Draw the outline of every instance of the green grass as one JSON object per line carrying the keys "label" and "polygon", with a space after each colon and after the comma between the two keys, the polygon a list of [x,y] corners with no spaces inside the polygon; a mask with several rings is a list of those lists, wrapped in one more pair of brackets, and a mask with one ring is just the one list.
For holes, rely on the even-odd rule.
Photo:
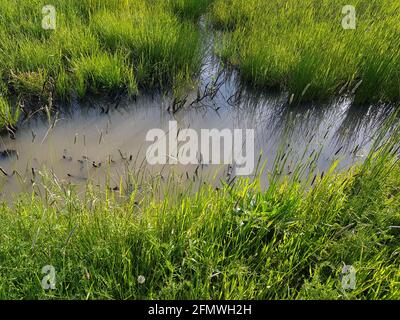
{"label": "green grass", "polygon": [[112,50],[123,50],[128,54],[135,67],[139,85],[144,86],[166,83],[171,83],[179,72],[184,72],[189,76],[195,72],[200,64],[200,39],[198,31],[191,23],[181,22],[164,8],[154,12],[155,9],[148,9],[131,13],[112,14],[108,11],[100,12],[92,16],[91,23],[91,28],[106,47]]}
{"label": "green grass", "polygon": [[[217,189],[209,183],[199,188],[192,184],[181,185],[177,176],[171,176],[166,182],[158,179],[141,185],[138,173],[129,175],[129,184],[120,183],[120,192],[114,192],[88,185],[86,192],[82,194],[43,171],[42,180],[46,188],[35,187],[35,193],[21,195],[11,205],[3,204],[0,209],[0,299],[38,298],[93,299],[399,299],[400,227],[400,164],[398,160],[398,133],[394,133],[385,144],[377,144],[364,163],[351,167],[348,171],[335,172],[337,160],[324,175],[314,171],[305,175],[304,166],[299,166],[291,176],[278,176],[279,169],[285,163],[278,160],[269,180],[270,184],[266,190],[261,189],[260,181],[239,180],[233,186],[225,185]],[[340,276],[344,264],[354,266],[356,270],[356,290],[342,291]],[[56,270],[56,290],[46,291],[41,288],[41,268],[51,264]],[[138,276],[145,276],[145,283],[138,283]],[[312,166],[315,157],[304,162]]]}
{"label": "green grass", "polygon": [[[200,70],[202,52],[199,31],[195,24],[200,9],[206,7],[194,5],[188,1],[168,1],[130,0],[120,1],[88,0],[82,1],[56,0],[51,3],[56,9],[56,30],[44,30],[41,26],[43,16],[41,10],[47,2],[39,0],[31,1],[19,0],[15,2],[0,0],[0,7],[0,74],[10,96],[20,96],[29,104],[44,104],[51,93],[55,99],[66,100],[76,94],[82,98],[88,92],[107,94],[125,90],[129,94],[136,94],[139,87],[148,90],[158,86],[169,87],[173,84],[177,75],[190,79]],[[181,14],[187,15],[190,20],[181,20]]]}
{"label": "green grass", "polygon": [[7,99],[0,95],[0,128],[3,128],[3,130],[6,128],[10,129],[14,131],[20,115],[20,108],[18,107],[13,108],[10,103]]}
{"label": "green grass", "polygon": [[212,21],[215,27],[224,30],[224,38],[218,45],[219,54],[228,60],[240,70],[243,79],[260,88],[277,87],[288,91],[297,100],[310,100],[321,99],[348,92],[355,92],[356,103],[387,101],[398,101],[400,97],[400,81],[399,70],[400,52],[394,49],[399,40],[400,16],[399,3],[390,0],[378,1],[357,0],[350,3],[356,7],[356,30],[343,30],[341,23],[343,2],[336,1],[307,0],[303,1],[287,0],[283,1],[277,0],[215,0],[212,10]]}
{"label": "green grass", "polygon": [[210,5],[215,0],[166,0],[166,1],[174,13],[181,17],[185,19],[199,19],[202,15],[206,13]]}
{"label": "green grass", "polygon": [[72,66],[77,83],[76,84],[76,91],[80,97],[84,97],[88,91],[96,92],[99,89],[105,92],[118,92],[125,87],[131,93],[135,93],[137,89],[135,80],[132,69],[129,64],[125,63],[124,58],[118,55],[112,55],[104,53],[86,57],[82,57],[72,62]]}

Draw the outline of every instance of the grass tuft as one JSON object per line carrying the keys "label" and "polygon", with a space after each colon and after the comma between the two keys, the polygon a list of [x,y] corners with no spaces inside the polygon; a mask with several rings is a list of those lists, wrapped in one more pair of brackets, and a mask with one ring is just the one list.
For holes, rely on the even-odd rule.
{"label": "grass tuft", "polygon": [[216,0],[212,7],[211,20],[215,27],[224,31],[224,38],[218,45],[220,54],[238,68],[245,80],[259,87],[279,87],[285,89],[296,100],[317,100],[344,93],[355,94],[355,103],[382,102],[391,102],[400,100],[400,83],[399,70],[400,52],[394,49],[399,41],[399,32],[400,10],[399,3],[387,0],[378,2],[359,0],[352,3],[356,10],[356,30],[344,30],[341,23],[344,16],[342,12],[343,4],[339,1],[306,0],[301,2],[293,0],[280,1],[260,0]]}

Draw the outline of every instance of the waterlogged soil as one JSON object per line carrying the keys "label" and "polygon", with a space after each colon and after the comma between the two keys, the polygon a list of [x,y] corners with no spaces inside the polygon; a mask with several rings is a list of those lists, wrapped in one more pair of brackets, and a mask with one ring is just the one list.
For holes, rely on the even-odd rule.
{"label": "waterlogged soil", "polygon": [[152,143],[145,140],[149,130],[159,128],[168,133],[170,121],[176,121],[179,130],[190,128],[200,134],[200,129],[254,129],[254,173],[266,162],[262,182],[266,186],[268,182],[268,174],[272,169],[278,150],[282,150],[285,157],[284,173],[290,174],[298,163],[305,160],[317,152],[322,152],[315,163],[318,172],[326,171],[335,159],[339,159],[342,170],[357,161],[362,161],[371,146],[373,135],[392,109],[384,106],[353,106],[350,98],[340,98],[319,104],[288,105],[287,93],[261,93],[243,86],[235,72],[221,72],[217,60],[209,59],[203,69],[198,86],[180,98],[187,102],[182,106],[169,95],[155,93],[142,95],[133,100],[124,99],[113,101],[102,99],[89,99],[84,102],[74,101],[51,119],[40,117],[32,118],[21,126],[13,139],[7,136],[0,137],[0,190],[2,199],[9,199],[22,191],[31,191],[33,183],[40,183],[43,172],[48,172],[61,184],[74,184],[83,191],[88,182],[101,188],[106,187],[117,192],[129,171],[134,180],[144,183],[157,176],[165,177],[173,173],[184,182],[199,179],[220,183],[218,179],[231,180],[235,175],[235,167],[227,165],[148,165],[145,155]]}

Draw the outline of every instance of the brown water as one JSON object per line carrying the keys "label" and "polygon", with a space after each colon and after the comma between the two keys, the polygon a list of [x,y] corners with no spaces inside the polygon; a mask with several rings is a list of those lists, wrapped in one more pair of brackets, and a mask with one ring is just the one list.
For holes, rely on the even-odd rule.
{"label": "brown water", "polygon": [[[290,171],[291,162],[296,163],[308,145],[308,154],[315,150],[321,149],[321,155],[318,161],[318,170],[326,170],[334,159],[340,158],[342,167],[363,159],[370,147],[373,134],[392,109],[383,106],[353,107],[349,98],[336,99],[326,103],[314,105],[310,104],[291,106],[286,105],[287,97],[284,93],[258,94],[241,86],[238,76],[234,73],[223,73],[218,80],[221,85],[215,96],[204,99],[201,103],[188,106],[196,97],[197,89],[190,93],[186,107],[173,114],[167,111],[172,102],[171,97],[158,94],[140,96],[135,101],[123,100],[118,103],[97,99],[92,102],[79,103],[75,101],[61,112],[53,128],[51,126],[55,119],[34,118],[30,120],[21,127],[14,140],[4,136],[0,138],[0,150],[15,150],[18,154],[1,158],[0,166],[8,175],[1,174],[0,181],[1,197],[6,199],[22,190],[30,190],[31,184],[44,169],[51,170],[59,180],[68,183],[83,185],[90,181],[97,185],[103,186],[108,176],[110,188],[118,186],[120,176],[125,174],[128,169],[135,173],[147,167],[142,179],[158,173],[166,174],[173,171],[183,175],[193,176],[197,166],[169,165],[165,167],[147,165],[144,160],[146,150],[150,143],[144,140],[149,129],[160,128],[167,130],[169,121],[176,120],[179,128],[206,129],[255,129],[255,159],[262,152],[261,162],[268,160],[267,170],[271,169],[278,147],[284,142],[290,154],[287,171]],[[207,84],[214,81],[218,73],[218,62],[210,58],[203,70],[199,86],[202,93]],[[210,178],[216,170],[221,177],[229,170],[227,165],[211,165],[201,168],[202,173]]]}

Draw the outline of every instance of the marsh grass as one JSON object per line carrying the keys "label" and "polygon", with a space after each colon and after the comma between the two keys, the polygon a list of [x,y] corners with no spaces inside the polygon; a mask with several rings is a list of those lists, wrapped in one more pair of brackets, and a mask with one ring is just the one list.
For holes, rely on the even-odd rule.
{"label": "marsh grass", "polygon": [[76,80],[76,91],[79,97],[84,97],[88,91],[95,92],[99,90],[110,93],[114,92],[118,93],[125,87],[131,95],[137,92],[136,82],[134,77],[132,68],[124,61],[127,59],[116,54],[112,55],[105,53],[86,57],[82,57],[72,62],[72,67],[74,71],[74,76]]}
{"label": "marsh grass", "polygon": [[15,125],[16,125],[19,119],[20,115],[20,108],[18,107],[13,108],[9,100],[0,95],[0,127],[3,131],[5,128],[12,129],[10,130],[15,129]]}
{"label": "marsh grass", "polygon": [[[389,126],[380,135],[365,162],[355,165],[344,171],[335,170],[339,160],[324,174],[315,170],[305,171],[303,164],[290,175],[281,174],[279,168],[284,166],[284,158],[279,157],[270,176],[268,189],[264,189],[260,179],[238,179],[235,184],[222,183],[218,189],[211,183],[182,183],[176,175],[144,180],[141,172],[128,173],[127,186],[120,182],[120,190],[115,192],[89,184],[82,195],[73,186],[65,184],[46,171],[42,172],[43,191],[20,195],[11,206],[4,203],[0,208],[0,298],[130,299],[400,299],[399,279],[400,211],[399,157],[398,128]],[[56,290],[44,291],[41,287],[41,267],[52,264],[57,272]],[[341,272],[344,264],[355,266],[356,272],[356,290],[343,291],[341,284]],[[305,166],[312,166],[317,156],[306,159]],[[138,276],[144,276],[144,283],[138,283]]]}
{"label": "marsh grass", "polygon": [[130,95],[136,94],[139,88],[151,89],[157,86],[172,87],[177,75],[185,74],[185,79],[191,79],[200,69],[202,52],[199,31],[192,13],[187,14],[191,19],[183,21],[175,9],[184,15],[190,11],[197,16],[203,6],[197,7],[193,1],[149,1],[143,0],[121,1],[88,0],[82,1],[69,1],[61,0],[53,1],[52,5],[56,8],[56,30],[42,30],[42,7],[48,3],[39,0],[31,1],[20,0],[13,2],[2,0],[0,4],[1,17],[0,22],[0,74],[9,94],[24,97],[26,102],[44,104],[50,94],[56,99],[65,101],[76,94],[81,98],[87,93],[113,94],[115,91],[126,92]]}
{"label": "marsh grass", "polygon": [[215,0],[212,7],[211,20],[216,27],[225,31],[224,39],[218,46],[220,54],[239,69],[244,79],[261,88],[275,86],[288,91],[297,100],[314,100],[345,93],[354,94],[356,103],[387,101],[397,101],[400,97],[399,69],[400,53],[395,48],[399,40],[400,8],[398,2],[384,1],[379,2],[359,0],[352,3],[356,9],[357,25],[356,30],[343,30],[341,23],[344,16],[341,12],[343,5],[340,1],[330,1],[308,0],[299,2],[294,0],[279,1],[255,0],[250,1],[238,0]]}
{"label": "marsh grass", "polygon": [[210,5],[214,0],[200,0],[202,1],[194,0],[167,0],[168,5],[171,7],[173,12],[179,16],[185,19],[199,19],[202,15],[206,13]]}

